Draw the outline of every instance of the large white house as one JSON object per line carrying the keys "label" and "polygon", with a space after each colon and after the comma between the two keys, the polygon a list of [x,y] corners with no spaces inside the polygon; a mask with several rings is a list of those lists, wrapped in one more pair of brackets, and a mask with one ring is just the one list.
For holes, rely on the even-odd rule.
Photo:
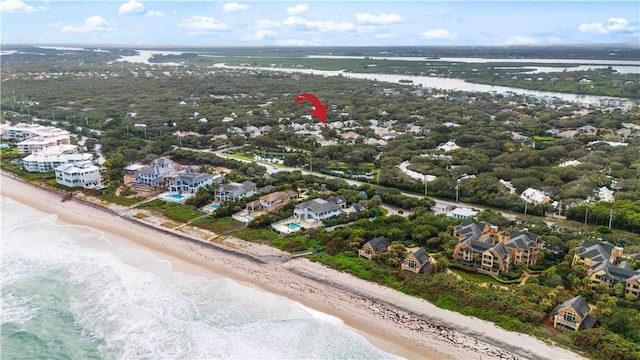
{"label": "large white house", "polygon": [[326,219],[340,215],[342,212],[340,206],[333,202],[318,198],[298,204],[294,207],[294,217],[304,220],[319,223]]}
{"label": "large white house", "polygon": [[71,163],[59,166],[55,168],[56,182],[69,187],[90,187],[95,186],[101,183],[100,172],[98,167],[88,161],[74,164]]}
{"label": "large white house", "polygon": [[72,164],[91,160],[93,155],[88,153],[78,153],[78,147],[74,145],[60,145],[43,149],[34,154],[29,155],[23,158],[23,166],[26,171],[31,172],[46,172],[54,170],[58,166],[71,163]]}

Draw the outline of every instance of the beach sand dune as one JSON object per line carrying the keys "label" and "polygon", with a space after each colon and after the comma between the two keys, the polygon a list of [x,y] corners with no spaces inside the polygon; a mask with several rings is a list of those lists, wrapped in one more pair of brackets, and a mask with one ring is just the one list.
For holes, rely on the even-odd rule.
{"label": "beach sand dune", "polygon": [[[42,189],[3,173],[0,184],[0,194],[44,212],[57,215],[59,221],[70,224],[88,226],[105,232],[109,240],[118,245],[146,249],[159,257],[170,261],[176,270],[210,278],[227,277],[242,283],[297,301],[310,308],[335,316],[367,338],[374,345],[386,351],[409,359],[511,359],[520,358],[543,359],[581,359],[579,355],[564,349],[549,345],[528,335],[506,331],[488,322],[438,308],[429,302],[339,272],[302,258],[279,262],[287,256],[275,249],[257,245],[243,249],[246,254],[234,254],[234,248],[220,249],[184,234],[177,236],[164,229],[158,229],[134,219],[124,207],[106,211],[76,199],[62,202],[60,194]],[[262,256],[267,262],[259,261]]]}

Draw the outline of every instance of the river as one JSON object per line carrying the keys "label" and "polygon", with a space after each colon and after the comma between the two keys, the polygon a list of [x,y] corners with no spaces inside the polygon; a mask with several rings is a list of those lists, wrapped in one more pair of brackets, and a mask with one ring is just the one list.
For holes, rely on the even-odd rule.
{"label": "river", "polygon": [[324,76],[342,76],[346,78],[362,79],[392,83],[401,83],[400,81],[412,80],[412,85],[421,85],[422,87],[453,91],[512,93],[528,96],[545,97],[554,97],[566,101],[576,102],[584,104],[594,104],[599,103],[603,98],[631,101],[630,99],[566,93],[539,91],[510,87],[471,83],[465,81],[461,79],[408,75],[400,75],[369,73],[358,73],[346,72],[342,70],[338,71],[334,71],[310,69],[265,67],[242,67],[230,66],[218,63],[213,65],[213,67],[235,69],[245,69],[259,71],[276,71],[290,73],[301,73]]}
{"label": "river", "polygon": [[[526,66],[526,68],[531,70],[536,73],[544,72],[569,71],[582,71],[592,69],[596,69],[609,67],[621,74],[636,74],[640,73],[640,61],[628,60],[596,60],[574,59],[540,59],[534,58],[530,59],[492,58],[458,58],[450,57],[436,58],[414,57],[386,57],[368,56],[367,59],[376,60],[415,61],[463,63],[514,63],[513,68],[522,68],[519,64],[571,64],[574,66],[566,67],[558,67]],[[325,59],[364,59],[364,56],[346,56],[324,55],[309,55],[308,58]]]}
{"label": "river", "polygon": [[[343,76],[347,78],[362,79],[392,83],[400,83],[400,80],[411,80],[413,85],[419,85],[423,87],[451,91],[513,93],[527,96],[546,97],[555,97],[562,100],[587,104],[594,104],[599,103],[601,99],[606,98],[631,101],[630,99],[589,95],[530,90],[511,87],[471,83],[465,81],[461,79],[410,75],[400,75],[369,73],[356,73],[346,72],[342,70],[336,71],[309,69],[266,67],[242,67],[230,66],[220,63],[214,63],[213,67],[235,69],[246,69],[260,71],[277,71],[289,73],[301,73],[325,76]],[[167,53],[178,54],[182,52],[175,52],[144,50],[135,50],[140,54],[132,56],[122,56],[118,61],[140,62],[152,65],[180,65],[175,63],[150,63],[149,59],[155,54]],[[535,62],[544,63],[573,63],[577,64],[600,63],[607,66],[611,62],[616,64],[637,65],[638,61],[588,60],[564,59],[535,59]],[[493,61],[521,63],[534,61],[530,59],[494,59],[472,58],[441,58],[436,61],[480,62]],[[361,57],[321,56],[311,56],[309,57],[336,58],[363,58]],[[400,59],[405,60],[416,59],[425,60],[425,58],[398,57],[392,59],[396,60]]]}

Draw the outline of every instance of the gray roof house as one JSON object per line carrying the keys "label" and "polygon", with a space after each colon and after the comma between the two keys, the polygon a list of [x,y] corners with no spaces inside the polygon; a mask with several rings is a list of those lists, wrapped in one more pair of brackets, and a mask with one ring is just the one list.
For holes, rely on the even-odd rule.
{"label": "gray roof house", "polygon": [[375,255],[387,251],[390,245],[387,239],[383,236],[379,236],[370,240],[361,247],[358,252],[358,256],[364,257],[370,259]]}
{"label": "gray roof house", "polygon": [[298,204],[294,207],[294,217],[304,220],[320,223],[324,220],[341,214],[342,212],[340,207],[336,204],[323,199],[318,198]]}
{"label": "gray roof house", "polygon": [[409,271],[416,273],[420,273],[427,272],[431,270],[431,260],[429,255],[424,248],[420,247],[417,251],[413,252],[406,257],[401,264],[401,269]]}
{"label": "gray roof house", "polygon": [[213,184],[213,177],[209,174],[203,173],[189,172],[185,172],[187,173],[182,173],[175,176],[171,179],[169,185],[168,190],[173,192],[188,193],[196,193],[199,188],[209,185]]}
{"label": "gray roof house", "polygon": [[216,189],[214,193],[215,200],[220,202],[227,201],[233,201],[252,196],[256,190],[256,184],[250,181],[246,181],[242,183],[233,183],[225,184]]}
{"label": "gray roof house", "polygon": [[172,177],[175,173],[173,162],[169,159],[164,157],[153,160],[150,166],[146,166],[138,170],[134,174],[134,184],[143,185],[158,186],[162,185],[163,179]]}
{"label": "gray roof house", "polygon": [[598,319],[590,315],[591,309],[582,296],[577,296],[564,302],[553,309],[550,314],[550,319],[553,323],[555,328],[563,330],[570,330],[574,331],[578,330],[592,328]]}

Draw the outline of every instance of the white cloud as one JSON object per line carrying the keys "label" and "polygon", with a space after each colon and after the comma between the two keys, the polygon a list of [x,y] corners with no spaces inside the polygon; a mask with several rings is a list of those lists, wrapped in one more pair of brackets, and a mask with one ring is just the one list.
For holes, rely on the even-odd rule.
{"label": "white cloud", "polygon": [[226,23],[216,21],[214,17],[198,16],[193,16],[190,18],[182,19],[178,24],[178,26],[194,32],[200,32],[215,31],[226,30],[228,26]]}
{"label": "white cloud", "polygon": [[309,6],[306,4],[300,4],[293,6],[289,7],[288,6],[286,10],[287,14],[292,15],[297,15],[305,12],[309,10]]}
{"label": "white cloud", "polygon": [[605,23],[583,23],[578,27],[579,31],[584,32],[603,34],[623,32],[626,31],[634,31],[634,29],[628,25],[628,20],[621,18],[611,18]]}
{"label": "white cloud", "polygon": [[520,35],[514,35],[516,36],[511,36],[507,39],[506,44],[507,45],[532,45],[537,44],[540,42],[534,38],[522,36]]}
{"label": "white cloud", "polygon": [[43,6],[36,7],[28,5],[22,1],[18,0],[5,0],[0,3],[0,12],[15,12],[32,11],[36,11],[43,10],[46,8]]}
{"label": "white cloud", "polygon": [[448,30],[440,28],[436,28],[438,29],[434,29],[426,31],[420,34],[420,37],[424,39],[433,40],[447,40],[454,39],[456,35],[452,33]]}
{"label": "white cloud", "polygon": [[338,23],[331,21],[313,21],[294,16],[291,17],[289,17],[283,21],[283,25],[291,26],[303,31],[305,30],[309,31],[332,32],[348,32],[356,30],[356,26],[348,22],[342,22]]}
{"label": "white cloud", "polygon": [[160,11],[150,10],[145,13],[145,16],[152,17],[160,17],[164,16],[164,12]]}
{"label": "white cloud", "polygon": [[229,3],[225,3],[223,7],[223,11],[228,12],[235,12],[240,11],[247,10],[251,7],[249,5],[241,4],[237,2],[227,2]]}
{"label": "white cloud", "polygon": [[402,22],[403,18],[399,15],[395,14],[389,14],[383,13],[379,15],[376,15],[368,13],[356,13],[355,16],[359,24],[393,24]]}
{"label": "white cloud", "polygon": [[60,29],[60,33],[81,33],[94,32],[113,31],[117,29],[106,20],[99,15],[95,15],[85,19],[83,26],[78,27],[71,25],[66,25]]}
{"label": "white cloud", "polygon": [[243,37],[242,40],[251,41],[258,41],[270,38],[276,35],[276,32],[271,30],[267,30],[261,29],[256,32],[256,33],[252,35],[248,35]]}
{"label": "white cloud", "polygon": [[144,11],[144,5],[141,3],[135,0],[129,0],[129,1],[123,4],[119,7],[118,12],[119,14],[138,13],[143,13]]}
{"label": "white cloud", "polygon": [[262,19],[260,20],[259,20],[251,26],[252,28],[259,29],[271,29],[280,27],[282,25],[278,22],[266,19]]}
{"label": "white cloud", "polygon": [[396,37],[393,34],[389,33],[378,33],[374,35],[374,38],[379,39],[392,39]]}

